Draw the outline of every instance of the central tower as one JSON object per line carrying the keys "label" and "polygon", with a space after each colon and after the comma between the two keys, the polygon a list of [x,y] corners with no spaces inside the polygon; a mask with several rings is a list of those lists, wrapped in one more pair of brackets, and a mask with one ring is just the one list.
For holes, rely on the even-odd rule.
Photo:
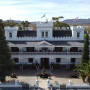
{"label": "central tower", "polygon": [[37,30],[37,37],[42,40],[48,40],[49,38],[49,41],[52,37],[53,24],[53,22],[46,22],[48,23],[44,22],[38,22],[37,24],[36,22]]}

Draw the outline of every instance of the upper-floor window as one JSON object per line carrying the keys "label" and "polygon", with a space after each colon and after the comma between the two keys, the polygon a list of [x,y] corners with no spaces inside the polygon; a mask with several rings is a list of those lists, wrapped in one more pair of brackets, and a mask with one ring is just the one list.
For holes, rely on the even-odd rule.
{"label": "upper-floor window", "polygon": [[78,47],[71,47],[70,50],[70,52],[78,52]]}
{"label": "upper-floor window", "polygon": [[46,37],[48,37],[48,32],[46,32]]}
{"label": "upper-floor window", "polygon": [[55,47],[54,50],[56,52],[62,52],[63,51],[63,47]]}
{"label": "upper-floor window", "polygon": [[42,30],[42,37],[44,37],[44,32]]}
{"label": "upper-floor window", "polygon": [[80,37],[80,32],[77,32],[77,37]]}
{"label": "upper-floor window", "polygon": [[35,51],[34,47],[26,47],[26,51],[29,52],[34,52]]}
{"label": "upper-floor window", "polygon": [[19,48],[17,47],[11,47],[11,52],[19,52]]}
{"label": "upper-floor window", "polygon": [[9,33],[9,37],[11,38],[12,37],[12,33]]}

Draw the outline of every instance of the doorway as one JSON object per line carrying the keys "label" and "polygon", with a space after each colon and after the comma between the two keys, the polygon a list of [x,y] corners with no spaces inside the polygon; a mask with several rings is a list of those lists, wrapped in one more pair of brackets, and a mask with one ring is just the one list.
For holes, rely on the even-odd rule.
{"label": "doorway", "polygon": [[49,58],[41,58],[41,68],[45,67],[47,70],[49,67]]}

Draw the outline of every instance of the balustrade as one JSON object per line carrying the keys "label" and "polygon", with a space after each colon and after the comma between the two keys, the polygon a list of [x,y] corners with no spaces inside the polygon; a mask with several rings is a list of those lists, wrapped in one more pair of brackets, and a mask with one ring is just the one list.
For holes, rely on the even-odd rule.
{"label": "balustrade", "polygon": [[83,53],[81,52],[13,52],[10,54],[15,55],[81,55]]}

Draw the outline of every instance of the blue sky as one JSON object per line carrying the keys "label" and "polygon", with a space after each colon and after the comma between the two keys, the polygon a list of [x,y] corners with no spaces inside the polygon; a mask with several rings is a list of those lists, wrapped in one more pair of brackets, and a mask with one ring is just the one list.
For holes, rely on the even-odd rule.
{"label": "blue sky", "polygon": [[[16,20],[21,20],[36,21],[43,21],[47,19],[50,21],[51,21],[51,18],[54,17],[60,16],[64,16],[64,19],[72,19],[77,17],[82,18],[90,18],[90,0],[0,0],[0,9],[1,13],[0,14],[0,18],[4,20],[11,19],[9,18]],[[43,18],[41,18],[43,15],[44,14],[47,16]]]}

